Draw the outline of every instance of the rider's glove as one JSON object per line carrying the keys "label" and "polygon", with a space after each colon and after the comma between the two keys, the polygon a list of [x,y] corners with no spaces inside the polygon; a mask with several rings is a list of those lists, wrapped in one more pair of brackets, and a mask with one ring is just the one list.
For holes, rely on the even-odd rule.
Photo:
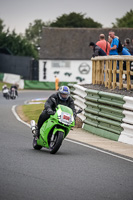
{"label": "rider's glove", "polygon": [[56,113],[50,108],[49,109],[48,107],[47,112],[49,115],[54,115]]}

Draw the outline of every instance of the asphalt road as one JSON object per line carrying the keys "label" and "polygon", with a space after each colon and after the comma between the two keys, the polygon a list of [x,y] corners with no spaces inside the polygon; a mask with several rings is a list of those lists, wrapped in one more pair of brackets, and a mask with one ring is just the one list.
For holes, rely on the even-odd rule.
{"label": "asphalt road", "polygon": [[0,200],[42,200],[42,199],[49,200],[53,199],[58,200],[133,200],[133,163],[110,155],[104,154],[103,153],[65,140],[57,154],[53,155],[49,154],[48,150],[43,149],[39,151],[32,149],[32,138],[31,129],[15,119],[15,117],[12,113],[11,109],[13,105],[22,105],[25,101],[33,98],[46,97],[52,93],[50,91],[44,92],[40,91],[26,91],[24,92],[19,92],[19,97],[15,100],[6,100],[2,97],[2,93],[0,93]]}

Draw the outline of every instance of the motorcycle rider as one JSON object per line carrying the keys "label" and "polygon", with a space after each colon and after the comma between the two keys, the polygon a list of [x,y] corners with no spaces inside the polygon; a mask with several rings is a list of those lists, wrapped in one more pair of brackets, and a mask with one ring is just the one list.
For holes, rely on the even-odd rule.
{"label": "motorcycle rider", "polygon": [[43,124],[50,116],[50,115],[54,115],[56,110],[56,106],[59,104],[70,107],[71,108],[73,112],[74,118],[76,117],[76,112],[73,99],[72,98],[70,95],[70,91],[69,87],[65,86],[62,86],[58,89],[60,90],[56,93],[51,95],[45,103],[45,107],[40,116],[39,117],[38,122],[36,128],[36,132],[34,136],[35,136],[39,137],[40,131],[40,129]]}
{"label": "motorcycle rider", "polygon": [[15,84],[11,86],[10,89],[10,94],[13,87],[15,90],[15,95],[18,96],[18,91],[17,90],[18,88],[16,84]]}
{"label": "motorcycle rider", "polygon": [[2,86],[2,89],[3,97],[7,97],[9,100],[9,89],[6,84]]}

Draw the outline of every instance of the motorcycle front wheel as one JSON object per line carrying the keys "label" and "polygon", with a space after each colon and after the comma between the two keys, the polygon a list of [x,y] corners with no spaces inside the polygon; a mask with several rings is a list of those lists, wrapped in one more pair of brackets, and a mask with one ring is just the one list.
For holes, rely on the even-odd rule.
{"label": "motorcycle front wheel", "polygon": [[64,133],[60,131],[58,131],[55,135],[53,140],[51,141],[50,142],[50,152],[51,154],[55,154],[59,149],[62,143],[63,139],[63,135]]}

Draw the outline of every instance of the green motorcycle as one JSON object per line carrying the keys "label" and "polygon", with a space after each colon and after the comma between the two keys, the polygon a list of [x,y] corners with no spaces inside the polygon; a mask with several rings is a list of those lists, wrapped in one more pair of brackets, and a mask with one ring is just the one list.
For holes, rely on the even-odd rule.
{"label": "green motorcycle", "polygon": [[[62,105],[59,104],[56,108],[56,111],[54,115],[50,115],[50,118],[44,122],[40,130],[40,135],[38,139],[38,137],[34,137],[33,142],[33,148],[37,150],[39,150],[43,147],[49,149],[51,154],[55,154],[59,149],[64,139],[68,134],[71,129],[71,128],[75,126],[75,122],[72,109],[66,106]],[[33,119],[31,122],[31,128],[33,132],[35,129],[35,122]],[[78,110],[77,114],[82,112],[82,110]]]}

